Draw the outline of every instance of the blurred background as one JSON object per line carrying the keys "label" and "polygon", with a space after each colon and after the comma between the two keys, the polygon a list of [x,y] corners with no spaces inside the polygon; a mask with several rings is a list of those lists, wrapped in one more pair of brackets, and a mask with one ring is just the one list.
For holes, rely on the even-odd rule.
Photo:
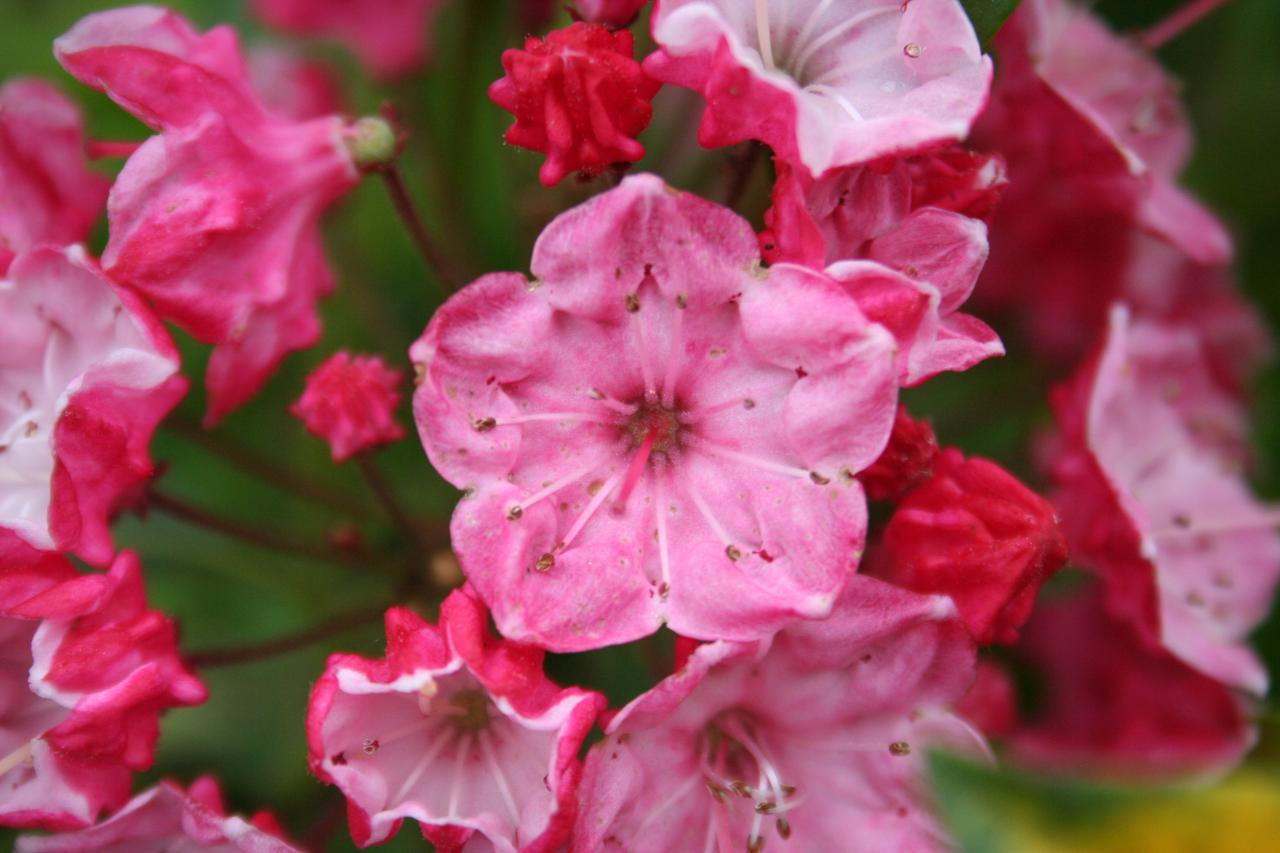
{"label": "blurred background", "polygon": [[[205,403],[198,387],[207,351],[176,332],[195,388],[153,445],[165,493],[215,514],[314,542],[358,528],[372,549],[406,550],[352,465],[333,466],[326,447],[286,413],[310,368],[338,348],[377,353],[407,370],[406,350],[425,325],[441,293],[399,225],[379,183],[370,179],[340,204],[326,220],[329,254],[339,280],[339,292],[322,306],[327,333],[319,346],[289,358],[256,401],[232,415],[210,440],[197,427]],[[453,0],[444,4],[433,28],[434,57],[427,72],[386,86],[371,82],[352,58],[334,45],[290,41],[264,32],[239,0],[187,0],[170,4],[202,28],[230,22],[249,46],[282,41],[332,67],[350,112],[359,115],[390,101],[412,134],[401,165],[433,231],[470,277],[491,270],[526,270],[533,241],[546,220],[602,188],[569,180],[551,191],[536,182],[540,156],[501,143],[510,116],[491,104],[484,91],[501,73],[500,52],[522,43],[528,4],[510,0]],[[1208,789],[1137,789],[1080,780],[1036,779],[939,758],[934,766],[939,801],[963,847],[972,851],[1028,850],[1185,851],[1274,849],[1280,834],[1280,722],[1272,699],[1260,710],[1262,739],[1244,769]],[[1227,220],[1237,239],[1241,286],[1280,330],[1280,172],[1275,151],[1280,132],[1280,2],[1236,0],[1161,50],[1160,57],[1182,82],[1199,145],[1185,182]],[[201,671],[212,692],[206,706],[170,712],[163,722],[157,765],[136,786],[167,776],[186,782],[207,771],[219,775],[234,810],[274,809],[296,839],[350,851],[340,795],[308,775],[303,720],[308,692],[330,650],[382,654],[381,625],[366,617],[360,625],[289,654]],[[218,650],[288,635],[340,615],[384,606],[394,595],[386,575],[359,563],[342,565],[255,548],[154,510],[120,522],[119,543],[142,554],[151,603],[179,619],[185,651]],[[906,397],[914,413],[930,417],[942,443],[995,459],[1036,484],[1027,458],[1030,439],[1051,420],[1043,391],[1054,381],[1009,339],[1010,354],[960,375],[944,375]],[[92,138],[141,141],[148,131],[101,95],[76,84],[52,60],[50,42],[86,13],[120,4],[76,0],[0,0],[0,79],[33,74],[53,81],[83,105]],[[737,152],[700,150],[693,139],[699,100],[684,91],[664,91],[655,103],[655,121],[641,138],[651,153],[637,168],[657,170],[676,185],[718,199]],[[670,649],[661,637],[653,642],[549,661],[553,678],[601,689],[618,705],[650,686]],[[408,503],[425,516],[446,520],[458,495],[433,472],[414,437],[380,452],[378,462]],[[1254,387],[1258,492],[1280,499],[1280,371],[1272,365]],[[1122,30],[1153,24],[1181,0],[1100,0],[1094,8]],[[759,228],[769,185],[766,170],[758,170],[740,207]],[[1255,638],[1274,675],[1280,662],[1280,621],[1273,617]],[[411,826],[384,849],[407,850],[426,846]],[[303,500],[279,485],[288,477],[301,477],[317,500]],[[442,553],[419,571],[447,578],[452,568]],[[640,56],[650,46],[637,26]]]}

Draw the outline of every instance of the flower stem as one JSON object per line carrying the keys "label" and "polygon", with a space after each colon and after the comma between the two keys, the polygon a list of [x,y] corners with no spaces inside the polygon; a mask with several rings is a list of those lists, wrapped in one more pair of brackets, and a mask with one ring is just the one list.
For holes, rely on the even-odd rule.
{"label": "flower stem", "polygon": [[424,530],[407,509],[394,488],[382,473],[375,461],[369,453],[362,453],[355,456],[357,466],[389,517],[414,544],[423,559],[437,548],[448,546],[447,534],[443,541],[437,541]]}
{"label": "flower stem", "polygon": [[254,662],[301,649],[352,629],[376,622],[382,618],[388,605],[379,605],[375,607],[366,606],[337,614],[317,624],[296,632],[258,643],[192,652],[184,657],[190,664],[199,668],[233,665]]}
{"label": "flower stem", "polygon": [[1139,35],[1139,41],[1143,47],[1153,51],[1161,47],[1188,29],[1204,17],[1221,6],[1225,5],[1230,0],[1190,0],[1163,19]]}
{"label": "flower stem", "polygon": [[398,215],[422,256],[447,294],[455,293],[460,288],[460,281],[427,230],[407,189],[399,169],[393,164],[378,171]]}
{"label": "flower stem", "polygon": [[145,507],[153,507],[190,524],[269,550],[347,566],[381,568],[365,555],[352,551],[340,550],[327,544],[321,536],[310,539],[299,539],[270,530],[260,528],[248,523],[216,514],[152,487],[145,498]]}
{"label": "flower stem", "polygon": [[369,508],[320,482],[290,469],[266,457],[257,454],[219,435],[207,430],[197,422],[187,419],[177,412],[165,424],[182,437],[253,477],[282,491],[288,492],[309,502],[321,505],[347,517],[369,519],[372,514]]}

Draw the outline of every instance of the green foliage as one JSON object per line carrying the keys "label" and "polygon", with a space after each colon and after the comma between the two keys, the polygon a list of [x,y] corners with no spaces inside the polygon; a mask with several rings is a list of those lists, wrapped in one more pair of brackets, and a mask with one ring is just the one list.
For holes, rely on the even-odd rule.
{"label": "green foliage", "polygon": [[1007,19],[1017,8],[1021,0],[960,0],[973,24],[980,43],[985,47]]}

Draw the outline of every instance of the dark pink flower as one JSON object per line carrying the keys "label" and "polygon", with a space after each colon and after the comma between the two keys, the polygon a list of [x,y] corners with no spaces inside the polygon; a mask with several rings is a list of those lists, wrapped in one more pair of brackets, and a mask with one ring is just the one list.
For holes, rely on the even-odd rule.
{"label": "dark pink flower", "polygon": [[0,530],[0,630],[5,659],[0,694],[0,825],[69,829],[88,825],[104,809],[115,809],[127,799],[131,772],[148,768],[153,760],[159,713],[168,707],[201,703],[207,697],[203,685],[185,669],[177,654],[175,628],[166,617],[146,607],[137,557],[126,551],[117,558],[109,574],[79,574],[65,559],[37,551]]}
{"label": "dark pink flower", "polygon": [[914,419],[907,412],[905,406],[900,405],[888,443],[881,455],[873,464],[857,475],[871,499],[885,501],[897,501],[931,476],[934,460],[939,450],[935,434],[928,422]]}
{"label": "dark pink flower", "polygon": [[300,853],[299,849],[285,841],[278,824],[270,814],[263,812],[248,820],[234,815],[228,816],[218,784],[212,776],[205,776],[194,781],[187,791],[172,781],[164,781],[138,794],[105,821],[85,829],[49,836],[27,836],[18,838],[16,853],[87,853],[95,851],[163,850],[167,851],[233,853]]}
{"label": "dark pink flower", "polygon": [[934,459],[932,477],[903,497],[885,529],[876,574],[891,582],[919,592],[949,595],[955,602],[967,627],[979,644],[1015,644],[1018,630],[1030,615],[1039,589],[1066,562],[1067,548],[1052,505],[994,463],[977,457],[965,459],[959,451],[948,447]]}
{"label": "dark pink flower", "polygon": [[100,89],[160,133],[145,142],[129,159],[113,187],[109,203],[110,236],[102,264],[112,278],[145,294],[162,314],[202,341],[217,344],[205,378],[210,395],[208,421],[216,421],[255,393],[286,353],[313,344],[320,333],[314,303],[333,288],[316,221],[325,208],[354,185],[359,175],[343,140],[347,122],[337,115],[297,122],[268,111],[251,88],[234,32],[223,26],[198,35],[182,17],[158,7],[129,7],[87,16],[54,43],[61,64],[84,83]]}
{"label": "dark pink flower", "polygon": [[633,57],[633,37],[628,30],[611,31],[601,25],[579,22],[548,34],[544,40],[528,36],[523,50],[506,50],[501,58],[506,75],[491,85],[488,92],[494,103],[516,116],[516,122],[504,135],[508,143],[548,154],[539,174],[543,184],[551,187],[572,172],[591,176],[615,164],[635,162],[644,156],[645,148],[633,138],[647,126],[652,115],[650,102],[661,85],[647,76]]}
{"label": "dark pink flower", "polygon": [[923,761],[928,749],[943,748],[983,755],[982,737],[945,708],[963,694],[973,676],[974,648],[946,598],[921,596],[857,576],[828,620],[802,623],[782,631],[770,644],[711,643],[697,648],[679,671],[626,706],[606,726],[606,738],[589,752],[573,849],[583,852],[617,848],[640,853],[693,849],[760,851],[775,830],[796,851],[940,850],[947,847],[946,833],[931,814]]}
{"label": "dark pink flower", "polygon": [[386,613],[387,653],[384,659],[372,660],[348,654],[333,655],[311,695],[307,726],[312,771],[323,780],[339,787],[347,797],[351,834],[360,847],[388,840],[406,817],[417,820],[425,837],[443,851],[461,851],[472,837],[506,853],[559,850],[574,821],[581,768],[577,753],[605,702],[601,695],[576,688],[559,688],[542,673],[543,651],[535,647],[493,638],[488,632],[486,610],[467,589],[453,592],[442,606],[439,627],[427,623],[407,609],[393,608]]}
{"label": "dark pink flower", "polygon": [[84,241],[104,208],[109,181],[87,169],[82,120],[78,108],[55,88],[37,79],[15,79],[0,87],[0,186],[4,187],[0,200],[0,275],[4,274],[14,255],[41,243],[65,245]]}
{"label": "dark pink flower", "polygon": [[344,102],[340,84],[328,67],[277,46],[257,46],[250,50],[247,60],[249,79],[265,106],[273,112],[296,121],[303,121],[343,112]]}
{"label": "dark pink flower", "polygon": [[982,55],[972,27],[958,0],[844,0],[834,3],[811,0],[748,3],[735,0],[660,0],[653,18],[653,35],[660,49],[645,60],[645,69],[657,79],[699,91],[707,101],[698,140],[709,148],[755,139],[770,145],[779,158],[816,176],[834,167],[861,163],[962,139],[985,103],[991,76],[991,61]]}
{"label": "dark pink flower", "polygon": [[702,639],[754,639],[799,618],[824,616],[857,564],[865,536],[865,499],[854,475],[877,459],[892,429],[897,391],[893,341],[885,330],[867,321],[852,296],[823,274],[787,264],[762,270],[750,226],[731,211],[668,187],[652,176],[638,176],[562,215],[545,229],[534,250],[532,282],[519,274],[487,275],[449,299],[410,351],[422,379],[413,404],[422,440],[434,466],[453,484],[474,491],[456,509],[451,532],[464,571],[491,608],[503,634],[558,650],[578,650],[635,639],[667,623],[676,632]]}
{"label": "dark pink flower", "polygon": [[1158,647],[1151,647],[1131,625],[1108,616],[1101,596],[1089,591],[1073,598],[1046,602],[1027,626],[1019,650],[1042,682],[1039,710],[1020,724],[1010,739],[1017,759],[1042,769],[1102,772],[1167,779],[1172,772],[1224,771],[1237,763],[1254,743],[1256,734],[1241,699],[1222,683],[1200,673]]}
{"label": "dark pink flower", "polygon": [[583,20],[616,28],[629,26],[638,16],[648,0],[574,0],[570,8]]}
{"label": "dark pink flower", "polygon": [[347,351],[338,351],[308,375],[303,395],[290,408],[290,413],[302,420],[309,431],[329,444],[335,462],[340,462],[358,453],[403,438],[404,430],[395,419],[395,412],[400,400],[399,385],[402,378],[400,371],[391,369],[378,356],[351,356]]}
{"label": "dark pink flower", "polygon": [[12,530],[38,548],[70,551],[94,564],[106,565],[114,552],[108,526],[112,516],[153,470],[148,448],[153,431],[186,391],[175,348],[160,324],[133,294],[115,288],[77,246],[63,250],[44,246],[17,257],[0,286],[0,336],[6,341],[0,356],[0,527]]}
{"label": "dark pink flower", "polygon": [[429,19],[442,0],[254,0],[250,8],[268,25],[293,34],[337,39],[355,54],[374,74],[383,77],[399,76],[418,70],[426,61],[430,42]]}
{"label": "dark pink flower", "polygon": [[1200,672],[1227,684],[1260,694],[1266,690],[1266,672],[1246,642],[1249,633],[1266,617],[1280,573],[1280,513],[1255,500],[1242,476],[1245,418],[1239,404],[1219,387],[1208,369],[1201,344],[1191,329],[1130,321],[1127,311],[1117,306],[1101,353],[1055,398],[1063,438],[1054,471],[1060,489],[1055,499],[1075,560],[1097,571],[1105,581],[1106,605],[1112,615],[1130,622],[1147,645],[1165,649]]}

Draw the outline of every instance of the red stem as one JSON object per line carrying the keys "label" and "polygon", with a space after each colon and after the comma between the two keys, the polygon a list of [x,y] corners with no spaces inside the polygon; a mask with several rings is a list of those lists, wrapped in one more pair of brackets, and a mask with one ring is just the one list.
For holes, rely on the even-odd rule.
{"label": "red stem", "polygon": [[1172,12],[1160,21],[1139,35],[1139,42],[1149,50],[1155,50],[1161,47],[1179,35],[1216,9],[1226,4],[1230,0],[1191,0]]}
{"label": "red stem", "polygon": [[204,668],[254,662],[300,649],[360,626],[372,623],[382,618],[387,606],[381,605],[375,607],[365,607],[337,614],[320,623],[294,633],[263,642],[226,648],[198,651],[185,655],[186,659],[192,666]]}
{"label": "red stem", "polygon": [[391,164],[379,172],[398,215],[426,263],[434,272],[446,294],[454,293],[460,288],[461,282],[428,231],[415,206],[397,167]]}

